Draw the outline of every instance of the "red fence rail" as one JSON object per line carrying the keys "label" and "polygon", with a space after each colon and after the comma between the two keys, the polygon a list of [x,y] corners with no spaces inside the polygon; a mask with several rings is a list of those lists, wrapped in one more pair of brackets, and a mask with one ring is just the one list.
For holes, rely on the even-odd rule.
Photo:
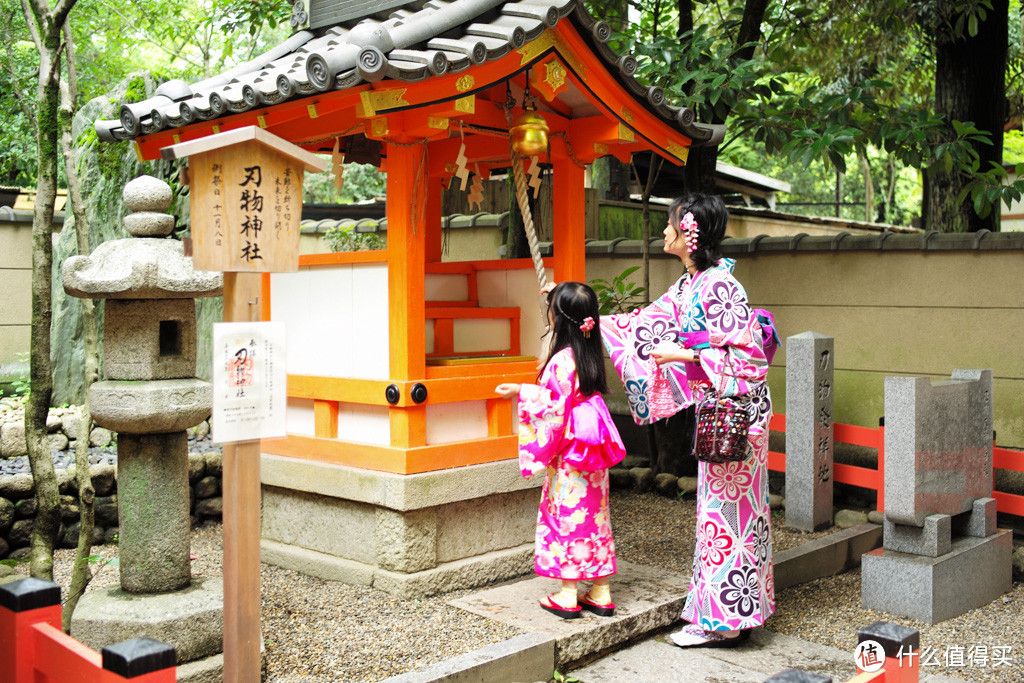
{"label": "red fence rail", "polygon": [[61,631],[62,612],[59,587],[51,582],[28,578],[0,586],[0,681],[7,683],[75,683],[83,682],[110,683],[174,683],[176,679],[176,657],[174,648],[151,639],[136,639],[113,645],[96,652]]}
{"label": "red fence rail", "polygon": [[[861,487],[876,491],[878,512],[884,512],[884,427],[872,428],[838,423],[834,423],[833,437],[835,442],[865,447],[877,450],[878,464],[876,469],[839,463],[834,463],[833,482]],[[1024,452],[998,447],[993,447],[993,479],[997,469],[1024,473]],[[995,490],[993,496],[997,502],[997,511],[1024,517],[1024,496]],[[769,451],[768,465],[770,470],[784,473],[786,469],[784,453]],[[769,426],[770,430],[784,433],[786,429],[786,415],[774,414]]]}

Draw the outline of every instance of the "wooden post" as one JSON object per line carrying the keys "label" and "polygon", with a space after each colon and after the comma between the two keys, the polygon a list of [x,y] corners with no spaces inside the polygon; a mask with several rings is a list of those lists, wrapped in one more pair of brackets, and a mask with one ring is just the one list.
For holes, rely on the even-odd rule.
{"label": "wooden post", "polygon": [[567,156],[553,158],[553,234],[554,282],[585,281],[585,235],[586,229],[584,169]]}
{"label": "wooden post", "polygon": [[[223,499],[224,681],[243,683],[258,682],[260,678],[260,539],[261,535],[260,440],[250,440],[223,444]],[[224,322],[260,321],[261,274],[226,272],[224,276]]]}

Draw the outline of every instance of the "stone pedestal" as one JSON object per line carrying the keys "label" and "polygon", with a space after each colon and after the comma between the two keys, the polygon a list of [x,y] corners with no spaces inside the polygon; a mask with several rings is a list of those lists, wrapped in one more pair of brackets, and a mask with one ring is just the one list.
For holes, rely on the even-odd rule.
{"label": "stone pedestal", "polygon": [[936,558],[880,548],[862,556],[862,607],[918,619],[929,624],[934,624],[960,615],[988,604],[1012,588],[1012,532],[1000,531],[986,538],[965,537],[952,542],[950,551]]}
{"label": "stone pedestal", "polygon": [[161,593],[187,587],[191,579],[187,434],[183,431],[169,434],[121,434],[118,442],[120,575],[122,588],[128,593]]}
{"label": "stone pedestal", "polygon": [[514,460],[413,475],[400,475],[267,454],[261,459],[263,506],[261,555],[262,561],[322,578],[375,587],[402,597],[417,597],[480,585],[529,573],[533,566],[535,526],[542,478],[523,479]]}

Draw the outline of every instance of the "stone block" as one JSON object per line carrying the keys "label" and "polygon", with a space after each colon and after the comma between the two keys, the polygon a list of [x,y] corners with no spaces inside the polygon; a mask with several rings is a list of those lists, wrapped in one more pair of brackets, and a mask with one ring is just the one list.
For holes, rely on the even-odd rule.
{"label": "stone block", "polygon": [[698,481],[697,477],[680,477],[677,481],[677,487],[680,493],[685,496],[696,493],[698,486]]}
{"label": "stone block", "polygon": [[68,437],[69,441],[78,441],[84,424],[79,409],[65,412],[61,418],[61,428],[63,433]]}
{"label": "stone block", "polygon": [[76,481],[68,471],[63,469],[55,469],[55,475],[59,492],[64,495],[77,495],[78,486]]}
{"label": "stone block", "polygon": [[862,607],[872,609],[918,619],[929,624],[935,624],[984,606],[1012,588],[1011,564],[1012,534],[1008,531],[1000,531],[987,538],[966,537],[954,540],[950,553],[934,558],[904,553],[883,548],[865,554],[862,559]]}
{"label": "stone block", "polygon": [[627,455],[622,462],[621,466],[627,469],[631,469],[635,467],[650,467],[650,458],[647,456],[631,455]]}
{"label": "stone block", "polygon": [[90,589],[81,597],[71,621],[71,636],[89,647],[98,650],[109,645],[137,637],[149,637],[175,647],[179,664],[217,654],[222,650],[223,627],[223,592],[221,580],[197,578],[187,589],[164,593],[139,595],[127,593],[115,587]]}
{"label": "stone block", "polygon": [[[344,500],[274,487],[263,486],[263,512],[262,537],[285,544],[297,546],[339,557],[373,565],[376,561],[376,516],[375,507]],[[361,539],[357,544],[351,539]]]}
{"label": "stone block", "polygon": [[154,380],[190,378],[195,375],[196,349],[196,321],[195,302],[190,299],[157,299],[153,300],[109,300],[105,306],[104,337],[104,380]]}
{"label": "stone block", "polygon": [[29,546],[32,532],[34,528],[35,519],[23,519],[15,521],[7,535],[7,539],[9,544],[12,549],[17,549]]}
{"label": "stone block", "polygon": [[194,484],[206,475],[206,466],[203,454],[193,453],[188,454],[189,478],[189,483]]}
{"label": "stone block", "polygon": [[660,473],[655,476],[655,488],[660,494],[664,495],[675,496],[678,492],[678,477],[670,473]]}
{"label": "stone block", "polygon": [[209,417],[212,404],[212,386],[199,378],[184,379],[149,381],[103,381],[94,383],[89,390],[90,405],[96,424],[122,434],[163,433],[182,431]]}
{"label": "stone block", "polygon": [[222,477],[222,453],[214,451],[210,451],[203,455],[207,474],[216,477]]}
{"label": "stone block", "polygon": [[94,518],[97,525],[104,527],[115,527],[119,524],[118,517],[118,510],[117,495],[97,497],[94,500]]}
{"label": "stone block", "polygon": [[62,433],[56,433],[48,434],[46,438],[46,444],[51,451],[57,450],[60,451],[67,449],[69,442],[68,438]]}
{"label": "stone block", "polygon": [[0,496],[0,536],[6,535],[14,522],[15,516],[15,505],[10,501]]}
{"label": "stone block", "polygon": [[983,538],[992,535],[996,530],[997,503],[995,498],[976,498],[970,512],[964,513],[953,518],[953,533],[958,536],[963,535]]}
{"label": "stone block", "polygon": [[204,499],[213,497],[219,495],[220,491],[220,479],[212,476],[206,476],[197,481],[194,487],[195,497],[198,499]]}
{"label": "stone block", "polygon": [[834,339],[814,332],[805,332],[786,338],[786,477],[785,481],[786,509],[786,525],[800,530],[811,531],[826,528],[832,524],[834,451],[833,427]]}
{"label": "stone block", "polygon": [[20,420],[18,421],[5,422],[0,428],[0,455],[7,458],[15,457],[27,454],[27,446],[24,422]]}
{"label": "stone block", "polygon": [[15,519],[27,519],[35,517],[38,507],[38,503],[36,497],[21,499],[15,503]]}
{"label": "stone block", "polygon": [[932,383],[928,377],[885,377],[885,482],[886,518],[893,523],[922,526],[928,514],[954,515],[971,510],[975,499],[992,497],[992,370],[955,370],[951,379]]}
{"label": "stone block", "polygon": [[437,541],[437,561],[441,563],[470,557],[487,552],[520,546],[533,541],[535,535],[539,493],[534,489],[492,495],[436,507]]}
{"label": "stone block", "polygon": [[609,484],[611,489],[617,490],[628,489],[632,487],[632,479],[629,470],[619,467],[609,469]]}
{"label": "stone block", "polygon": [[34,481],[30,474],[17,474],[12,476],[0,477],[0,496],[8,499],[14,501],[32,496],[35,490]]}
{"label": "stone block", "polygon": [[122,434],[118,448],[118,497],[120,540],[120,569],[121,587],[129,593],[149,593],[175,591],[189,585],[191,574],[189,558],[189,531],[187,441],[184,430],[175,433],[144,435]]}
{"label": "stone block", "polygon": [[385,679],[382,683],[432,683],[438,681],[544,681],[549,679],[554,668],[555,640],[549,636],[536,633],[527,633],[455,657],[417,670]]}
{"label": "stone block", "polygon": [[436,508],[429,508],[422,510],[402,512],[378,507],[375,512],[376,522],[374,533],[374,539],[376,543],[376,565],[383,569],[408,573],[420,571],[437,565],[437,517]]}
{"label": "stone block", "polygon": [[101,497],[110,495],[115,490],[115,479],[116,471],[113,465],[100,463],[89,467],[90,478],[96,495]]}
{"label": "stone block", "polygon": [[[4,538],[0,535],[0,559],[5,558],[10,550],[10,546]],[[13,570],[5,565],[0,565],[0,582],[3,582],[4,577],[14,572]],[[11,572],[4,572],[9,569]]]}
{"label": "stone block", "polygon": [[52,409],[47,415],[46,424],[47,432],[51,434],[61,429],[62,425],[62,417]]}
{"label": "stone block", "polygon": [[173,197],[171,188],[166,182],[155,177],[147,175],[142,175],[126,183],[122,191],[122,199],[127,209],[132,212],[166,212],[170,205]]}
{"label": "stone block", "polygon": [[950,552],[952,544],[952,518],[948,515],[936,514],[927,516],[924,520],[924,525],[920,527],[901,524],[895,524],[886,519],[884,523],[884,538],[883,547],[890,550],[932,557],[937,557]]}
{"label": "stone block", "polygon": [[223,501],[222,497],[218,496],[198,501],[195,506],[195,512],[198,517],[204,519],[220,519],[223,514]]}
{"label": "stone block", "polygon": [[776,552],[773,557],[775,585],[776,591],[822,578],[835,575],[859,565],[863,554],[878,547],[882,541],[882,527],[871,524],[864,524],[827,535],[784,551]]}
{"label": "stone block", "polygon": [[90,445],[94,447],[101,447],[109,445],[113,439],[113,435],[110,430],[100,427],[96,427],[90,432],[89,441]]}
{"label": "stone block", "polygon": [[629,470],[633,485],[635,489],[641,492],[649,491],[653,488],[655,481],[654,469],[647,467],[634,467]]}
{"label": "stone block", "polygon": [[71,522],[80,518],[80,509],[78,505],[78,501],[76,497],[69,495],[62,495],[60,498],[60,510],[61,520],[65,522]]}

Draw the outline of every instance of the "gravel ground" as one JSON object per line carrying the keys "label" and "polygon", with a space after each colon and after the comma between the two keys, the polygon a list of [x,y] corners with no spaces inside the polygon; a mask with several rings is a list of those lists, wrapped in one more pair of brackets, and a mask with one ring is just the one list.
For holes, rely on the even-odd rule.
{"label": "gravel ground", "polygon": [[[295,572],[265,565],[262,569],[262,628],[266,640],[269,681],[276,683],[326,683],[330,681],[375,681],[427,665],[518,635],[520,631],[448,606],[447,601],[468,591],[415,600],[399,600],[379,591],[311,578]],[[853,652],[857,629],[880,619],[920,629],[922,649],[932,647],[940,666],[922,665],[922,673],[951,675],[969,681],[1024,681],[1024,584],[1016,583],[1012,592],[984,608],[934,626],[860,608],[860,572],[855,571],[778,592],[776,615],[766,624],[768,629]],[[621,559],[687,574],[692,560],[695,508],[693,499],[678,501],[652,494],[615,491],[612,495],[612,513],[618,553]],[[192,531],[193,574],[213,577],[221,574],[221,525],[209,524]],[[773,515],[773,541],[776,552],[827,534],[794,532],[781,528],[782,514]],[[69,584],[73,550],[55,552],[55,579],[65,588]],[[104,566],[93,581],[93,587],[113,585],[118,579],[116,567]],[[967,649],[987,645],[990,661],[985,666],[967,661]],[[1011,647],[1012,666],[992,666],[995,647]],[[116,546],[105,546],[96,550],[104,558],[116,557]],[[948,656],[954,665],[959,647],[964,656],[964,666],[944,666]],[[26,574],[25,564],[16,569]]]}

